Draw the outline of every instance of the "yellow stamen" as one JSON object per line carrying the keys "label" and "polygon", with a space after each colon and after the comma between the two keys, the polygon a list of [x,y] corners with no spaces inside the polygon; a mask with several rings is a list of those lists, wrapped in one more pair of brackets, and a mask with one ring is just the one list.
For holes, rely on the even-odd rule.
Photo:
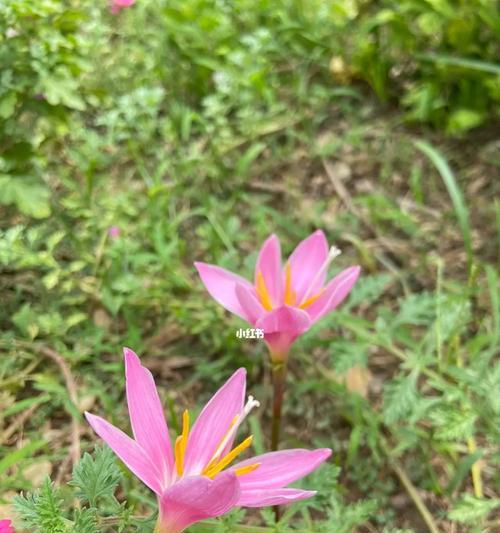
{"label": "yellow stamen", "polygon": [[273,308],[271,299],[265,283],[265,281],[262,273],[260,270],[257,274],[256,285],[256,291],[263,306],[268,312]]}
{"label": "yellow stamen", "polygon": [[237,446],[218,462],[214,464],[207,466],[203,472],[203,475],[212,478],[221,471],[227,466],[239,455],[251,445],[253,440],[253,436],[250,436],[242,442]]}
{"label": "yellow stamen", "polygon": [[230,426],[227,432],[221,440],[218,446],[215,454],[209,464],[205,467],[205,471],[207,471],[213,467],[217,462],[219,456],[226,444],[229,439],[228,437],[232,430],[234,426],[241,416],[237,414],[233,419],[230,424]]}
{"label": "yellow stamen", "polygon": [[317,293],[302,303],[300,304],[299,308],[304,309],[311,305],[324,293],[325,289],[323,288]]}
{"label": "yellow stamen", "polygon": [[291,266],[288,262],[285,267],[285,288],[284,303],[287,305],[294,306],[296,301],[296,293],[292,290],[291,283]]}
{"label": "yellow stamen", "polygon": [[189,417],[189,413],[186,409],[183,414],[183,421],[182,434],[178,436],[175,442],[175,450],[174,450],[176,470],[178,475],[180,476],[183,474],[184,460],[187,444],[190,426]]}
{"label": "yellow stamen", "polygon": [[250,473],[256,470],[262,464],[260,463],[257,463],[234,469],[234,473],[238,476],[242,476],[246,474]]}

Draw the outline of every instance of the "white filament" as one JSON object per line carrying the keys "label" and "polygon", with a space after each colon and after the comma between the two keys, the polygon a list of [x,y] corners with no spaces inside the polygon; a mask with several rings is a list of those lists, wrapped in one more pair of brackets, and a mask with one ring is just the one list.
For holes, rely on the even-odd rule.
{"label": "white filament", "polygon": [[306,301],[310,295],[315,284],[321,275],[327,271],[332,261],[342,253],[340,249],[333,245],[330,249],[326,259],[318,271],[309,285],[308,289],[301,300],[301,304]]}
{"label": "white filament", "polygon": [[221,454],[227,445],[230,440],[236,433],[239,427],[254,407],[260,407],[260,402],[256,400],[250,395],[243,409],[240,414],[236,415],[235,421],[228,432],[223,439],[217,449],[214,455],[211,460],[212,461],[216,460]]}

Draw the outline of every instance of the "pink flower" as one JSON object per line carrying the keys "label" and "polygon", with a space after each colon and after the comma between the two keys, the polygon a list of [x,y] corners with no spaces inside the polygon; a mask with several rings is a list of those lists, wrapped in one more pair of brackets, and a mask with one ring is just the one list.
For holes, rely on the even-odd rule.
{"label": "pink flower", "polygon": [[108,237],[111,239],[117,239],[120,235],[121,232],[119,227],[115,225],[108,227]]}
{"label": "pink flower", "polygon": [[14,533],[14,529],[12,525],[12,523],[10,519],[4,519],[0,520],[0,533]]}
{"label": "pink flower", "polygon": [[157,494],[160,511],[155,533],[179,533],[195,522],[224,514],[235,506],[258,507],[289,503],[313,496],[316,492],[284,487],[315,469],[331,455],[330,449],[305,450],[294,449],[264,454],[232,465],[233,461],[252,444],[251,436],[234,446],[237,431],[249,412],[259,404],[250,396],[245,404],[246,372],[243,368],[236,371],[205,406],[191,428],[189,412],[184,410],[182,431],[172,446],[162,408],[152,375],[141,363],[134,351],[124,348],[127,400],[134,440],[100,417],[85,412],[86,418],[94,430],[113,450],[135,475]]}
{"label": "pink flower", "polygon": [[257,261],[253,283],[218,266],[197,262],[195,265],[206,288],[212,297],[228,310],[244,319],[253,326],[264,330],[264,337],[274,361],[283,361],[287,357],[290,347],[297,337],[309,329],[311,325],[332,311],[344,300],[351,290],[360,273],[360,266],[353,266],[345,269],[326,284],[327,271],[331,262],[340,252],[335,246],[329,249],[327,241],[323,232],[318,230],[304,240],[296,247],[283,268],[281,264],[281,252],[279,238],[275,235],[271,235],[262,246]]}
{"label": "pink flower", "polygon": [[118,13],[121,9],[132,6],[135,2],[135,0],[111,0],[111,9],[112,13]]}

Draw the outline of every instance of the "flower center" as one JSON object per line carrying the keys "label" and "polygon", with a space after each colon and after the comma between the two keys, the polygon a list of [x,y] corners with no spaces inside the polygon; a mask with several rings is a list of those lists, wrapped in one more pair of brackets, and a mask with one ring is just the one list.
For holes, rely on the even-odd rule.
{"label": "flower center", "polygon": [[[253,436],[247,438],[234,448],[224,455],[223,454],[229,443],[236,433],[238,428],[253,408],[257,407],[261,404],[250,395],[248,400],[241,413],[236,415],[232,421],[228,431],[221,440],[212,458],[202,472],[202,474],[210,478],[214,477],[228,466],[244,451],[252,444]],[[187,410],[183,414],[183,422],[182,433],[176,439],[174,452],[176,473],[179,477],[183,475],[184,471],[184,463],[190,427],[189,420],[189,414]],[[247,474],[257,469],[261,463],[255,463],[234,470],[235,474],[239,476]]]}
{"label": "flower center", "polygon": [[[309,284],[309,287],[298,304],[297,299],[297,294],[292,287],[292,275],[290,263],[286,263],[284,271],[285,276],[284,299],[283,301],[285,305],[294,306],[304,310],[314,303],[325,291],[324,287],[311,296],[312,289],[321,275],[325,273],[333,260],[342,252],[333,245],[329,251],[328,256]],[[266,285],[262,271],[259,270],[257,274],[255,290],[262,305],[267,312],[273,310],[273,303]]]}

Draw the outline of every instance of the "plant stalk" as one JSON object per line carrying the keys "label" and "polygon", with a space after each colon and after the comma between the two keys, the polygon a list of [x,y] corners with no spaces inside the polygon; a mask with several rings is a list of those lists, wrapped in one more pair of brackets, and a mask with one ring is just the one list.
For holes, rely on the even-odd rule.
{"label": "plant stalk", "polygon": [[281,425],[282,409],[285,385],[286,373],[286,363],[279,362],[281,363],[272,363],[272,376],[273,398],[272,424],[271,431],[271,451],[277,451],[279,447]]}
{"label": "plant stalk", "polygon": [[[285,385],[286,377],[286,362],[279,361],[281,362],[272,362],[271,372],[272,376],[273,398],[273,406],[271,428],[271,450],[276,452],[279,448],[280,435],[281,427],[282,409]],[[280,510],[279,506],[274,506],[275,519],[277,523],[280,518]]]}

